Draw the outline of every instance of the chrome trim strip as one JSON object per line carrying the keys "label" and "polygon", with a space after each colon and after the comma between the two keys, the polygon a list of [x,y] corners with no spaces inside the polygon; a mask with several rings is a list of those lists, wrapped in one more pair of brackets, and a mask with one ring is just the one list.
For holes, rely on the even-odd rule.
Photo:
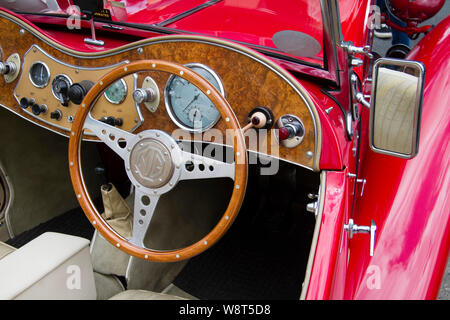
{"label": "chrome trim strip", "polygon": [[317,246],[318,240],[322,219],[324,204],[326,188],[326,171],[322,171],[320,177],[320,185],[318,195],[318,201],[319,205],[318,207],[315,226],[309,254],[308,259],[304,280],[302,286],[301,294],[299,300],[305,300],[307,293],[309,287],[313,264]]}
{"label": "chrome trim strip", "polygon": [[340,22],[338,26],[336,26],[336,10],[336,3],[333,3],[334,0],[321,0],[320,2],[322,18],[323,30],[324,42],[323,40],[324,48],[323,47],[324,54],[324,58],[326,58],[326,63],[325,65],[327,70],[334,79],[339,88],[341,82],[338,70],[340,70],[339,65],[337,53],[337,48],[341,42],[336,40],[337,37],[336,32],[339,32]]}
{"label": "chrome trim strip", "polygon": [[[35,44],[33,44],[27,51],[24,55],[22,66],[23,68],[24,61],[26,57],[32,49],[36,49],[53,61],[60,64],[73,69],[88,70],[102,70],[114,67],[118,67],[119,66],[130,62],[129,60],[125,60],[121,62],[107,66],[99,67],[85,67],[72,65],[65,62],[57,59]],[[58,49],[59,51],[59,48],[55,48]]]}

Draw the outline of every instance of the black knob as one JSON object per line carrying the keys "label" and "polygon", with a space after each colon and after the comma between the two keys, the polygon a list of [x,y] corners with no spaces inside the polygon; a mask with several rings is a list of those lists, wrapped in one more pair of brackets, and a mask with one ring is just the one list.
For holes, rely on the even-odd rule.
{"label": "black knob", "polygon": [[19,103],[20,103],[20,106],[24,109],[28,108],[30,105],[34,105],[35,103],[34,99],[30,98],[30,99],[24,97],[24,98],[21,99]]}
{"label": "black knob", "polygon": [[68,96],[69,86],[67,82],[63,80],[60,79],[56,81],[56,82],[54,85],[55,93],[58,95],[62,105],[67,107],[68,106],[69,98]]}
{"label": "black knob", "polygon": [[46,105],[40,105],[36,103],[32,105],[32,113],[36,115],[40,115],[42,113],[46,113],[47,111],[48,110]]}
{"label": "black knob", "polygon": [[68,96],[71,101],[75,104],[79,105],[82,101],[89,90],[91,89],[94,84],[90,81],[86,80],[84,80],[79,83],[72,84],[69,89],[68,92]]}
{"label": "black knob", "polygon": [[50,113],[50,118],[52,119],[59,120],[57,121],[61,120],[62,116],[62,112],[58,109]]}
{"label": "black knob", "polygon": [[100,119],[100,121],[112,126],[122,126],[123,124],[123,122],[122,118],[117,118],[110,116],[108,117],[104,117]]}
{"label": "black knob", "polygon": [[110,183],[108,183],[108,177],[107,179],[108,173],[108,171],[104,165],[100,163],[94,169],[96,175],[98,175],[101,181],[101,188],[105,191],[110,191],[112,188],[112,184]]}

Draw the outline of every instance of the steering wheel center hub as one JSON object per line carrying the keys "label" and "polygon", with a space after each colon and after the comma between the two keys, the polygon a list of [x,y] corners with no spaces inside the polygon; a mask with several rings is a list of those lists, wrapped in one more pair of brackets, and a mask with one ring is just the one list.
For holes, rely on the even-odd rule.
{"label": "steering wheel center hub", "polygon": [[172,160],[171,153],[165,145],[156,139],[152,138],[144,138],[137,143],[132,150],[130,156],[130,169],[133,176],[141,185],[151,189],[159,188],[168,183],[172,176],[174,169],[174,165]]}
{"label": "steering wheel center hub", "polygon": [[136,139],[130,143],[129,149],[127,149],[128,154],[125,158],[125,164],[128,176],[133,185],[145,192],[154,195],[161,195],[171,190],[177,184],[180,177],[182,159],[182,152],[175,139],[164,131],[156,130],[147,130],[135,135]]}

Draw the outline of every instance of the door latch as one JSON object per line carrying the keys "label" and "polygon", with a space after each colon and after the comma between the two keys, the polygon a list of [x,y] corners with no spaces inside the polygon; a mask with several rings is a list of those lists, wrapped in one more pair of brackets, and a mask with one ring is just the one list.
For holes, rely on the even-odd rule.
{"label": "door latch", "polygon": [[349,220],[348,224],[344,224],[344,230],[348,232],[349,239],[353,239],[352,238],[355,233],[366,233],[370,234],[370,256],[373,256],[374,252],[375,241],[376,231],[377,228],[375,224],[374,220],[371,220],[371,225],[369,226],[358,226],[358,225],[354,223],[353,219],[349,219]]}

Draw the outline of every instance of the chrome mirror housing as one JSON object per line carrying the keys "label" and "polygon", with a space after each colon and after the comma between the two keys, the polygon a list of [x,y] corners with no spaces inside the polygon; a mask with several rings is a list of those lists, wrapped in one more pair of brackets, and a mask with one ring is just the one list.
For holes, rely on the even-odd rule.
{"label": "chrome mirror housing", "polygon": [[421,113],[424,87],[425,67],[421,62],[396,59],[381,58],[375,62],[373,72],[373,85],[371,97],[369,138],[371,149],[376,152],[397,157],[408,159],[415,157],[418,154]]}

